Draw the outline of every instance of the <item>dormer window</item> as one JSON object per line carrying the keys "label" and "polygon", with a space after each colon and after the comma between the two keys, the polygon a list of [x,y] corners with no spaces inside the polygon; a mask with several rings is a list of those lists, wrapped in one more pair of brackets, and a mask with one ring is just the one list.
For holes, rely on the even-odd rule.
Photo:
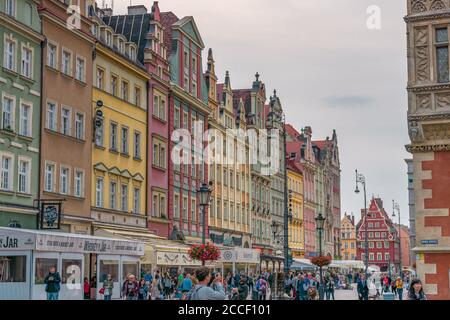
{"label": "dormer window", "polygon": [[106,38],[105,40],[107,45],[110,46],[112,45],[112,36],[110,32],[106,31]]}
{"label": "dormer window", "polygon": [[125,52],[125,48],[124,41],[119,39],[118,42],[118,48],[119,52],[123,54]]}
{"label": "dormer window", "polygon": [[16,5],[15,0],[6,0],[6,11],[5,9],[6,14],[7,14],[11,16],[15,16],[15,9]]}
{"label": "dormer window", "polygon": [[136,61],[136,48],[134,46],[130,46],[129,53],[130,59],[134,61],[135,59]]}
{"label": "dormer window", "polygon": [[98,25],[94,23],[95,24],[92,24],[91,28],[91,32],[97,39],[98,35]]}

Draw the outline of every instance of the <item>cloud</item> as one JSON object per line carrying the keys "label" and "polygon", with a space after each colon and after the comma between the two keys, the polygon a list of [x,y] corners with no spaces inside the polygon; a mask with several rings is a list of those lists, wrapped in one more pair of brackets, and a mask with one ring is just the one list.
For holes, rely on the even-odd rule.
{"label": "cloud", "polygon": [[372,97],[368,96],[346,95],[337,96],[339,95],[337,95],[333,95],[327,97],[323,99],[324,104],[325,104],[330,107],[364,107],[373,104],[375,100]]}

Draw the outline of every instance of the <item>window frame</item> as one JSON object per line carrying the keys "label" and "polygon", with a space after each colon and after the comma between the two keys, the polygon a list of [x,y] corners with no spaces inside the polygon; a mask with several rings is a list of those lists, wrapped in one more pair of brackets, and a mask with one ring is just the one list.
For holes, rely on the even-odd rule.
{"label": "window frame", "polygon": [[[1,191],[12,192],[14,189],[14,168],[15,156],[13,153],[2,151],[0,151],[0,189]],[[9,160],[9,166],[6,172],[7,172],[7,181],[8,183],[7,188],[4,187],[3,182],[3,176],[4,172],[3,163],[3,158],[8,158]]]}
{"label": "window frame", "polygon": [[[23,194],[31,194],[31,177],[32,163],[32,159],[28,157],[24,156],[18,156],[18,160],[17,165],[18,166],[17,173],[17,192]],[[28,169],[26,173],[25,174],[25,190],[21,190],[21,176],[24,172],[21,172],[21,164],[22,162],[27,163],[28,167]]]}
{"label": "window frame", "polygon": [[[62,47],[61,54],[61,67],[60,72],[65,75],[71,77],[73,77],[73,51],[65,47]],[[70,55],[69,68],[68,73],[65,72],[65,58],[64,54],[67,53]]]}
{"label": "window frame", "polygon": [[[26,137],[31,137],[33,136],[32,132],[33,112],[33,104],[32,102],[21,99],[20,101],[19,112],[19,135]],[[24,107],[25,106],[29,108],[29,112],[27,122],[27,129],[26,127],[27,132],[22,131],[24,130],[22,123],[22,119]]]}

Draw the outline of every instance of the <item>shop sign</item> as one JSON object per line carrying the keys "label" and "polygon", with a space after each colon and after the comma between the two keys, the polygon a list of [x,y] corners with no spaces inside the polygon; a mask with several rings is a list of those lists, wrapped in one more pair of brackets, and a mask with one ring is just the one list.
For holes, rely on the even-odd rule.
{"label": "shop sign", "polygon": [[434,239],[432,240],[421,240],[421,244],[424,245],[438,245],[438,240],[434,240]]}
{"label": "shop sign", "polygon": [[78,253],[116,254],[143,256],[144,252],[144,244],[138,242],[115,240],[113,239],[109,240],[63,236],[43,234],[38,234],[36,242],[36,249],[43,251],[71,252]]}
{"label": "shop sign", "polygon": [[30,250],[34,248],[35,243],[34,236],[30,236],[25,234],[14,234],[10,232],[0,231],[0,250]]}
{"label": "shop sign", "polygon": [[221,252],[220,262],[229,263],[253,263],[258,264],[260,261],[260,252],[257,250],[241,248],[234,248],[232,249],[222,249]]}
{"label": "shop sign", "polygon": [[194,260],[190,257],[188,253],[173,252],[167,251],[157,251],[156,254],[156,264],[161,266],[165,265],[170,266],[201,266],[201,261]]}

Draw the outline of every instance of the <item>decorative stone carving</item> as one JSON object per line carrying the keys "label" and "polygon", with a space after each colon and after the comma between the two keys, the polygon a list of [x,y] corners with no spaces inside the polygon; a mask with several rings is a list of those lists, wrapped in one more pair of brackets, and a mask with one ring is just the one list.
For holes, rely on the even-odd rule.
{"label": "decorative stone carving", "polygon": [[447,7],[442,0],[413,0],[412,2],[411,11],[413,14],[417,14],[429,11],[438,11],[443,10]]}
{"label": "decorative stone carving", "polygon": [[423,1],[417,0],[419,1],[414,1],[412,5],[412,13],[414,14],[424,12],[428,11],[425,5],[424,1]]}
{"label": "decorative stone carving", "polygon": [[417,81],[425,81],[429,80],[429,58],[428,47],[417,47],[416,50],[416,69]]}
{"label": "decorative stone carving", "polygon": [[440,0],[436,0],[431,4],[430,9],[430,11],[436,11],[445,9],[445,7],[444,3]]}
{"label": "decorative stone carving", "polygon": [[437,124],[423,124],[422,126],[424,135],[427,140],[441,140],[450,139],[450,123],[441,123]]}
{"label": "decorative stone carving", "polygon": [[434,145],[406,145],[406,150],[411,153],[428,152],[450,151],[450,144],[436,144]]}
{"label": "decorative stone carving", "polygon": [[426,46],[428,43],[428,29],[425,27],[415,28],[415,45],[418,46]]}
{"label": "decorative stone carving", "polygon": [[416,111],[419,112],[427,112],[431,111],[432,107],[431,99],[431,95],[429,94],[418,94],[416,97]]}
{"label": "decorative stone carving", "polygon": [[450,93],[441,93],[435,95],[435,100],[436,110],[437,112],[441,112],[446,110],[450,110]]}
{"label": "decorative stone carving", "polygon": [[410,121],[409,124],[409,134],[410,138],[413,143],[418,143],[423,142],[424,138],[423,139],[423,134],[419,125],[417,121]]}

